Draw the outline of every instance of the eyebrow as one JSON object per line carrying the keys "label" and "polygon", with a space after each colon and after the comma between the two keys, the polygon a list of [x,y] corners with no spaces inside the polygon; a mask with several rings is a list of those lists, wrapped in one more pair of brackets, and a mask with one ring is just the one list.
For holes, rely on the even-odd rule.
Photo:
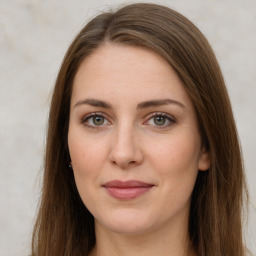
{"label": "eyebrow", "polygon": [[105,108],[110,109],[112,108],[112,105],[111,104],[104,101],[99,100],[95,99],[82,99],[84,100],[80,100],[73,106],[76,107],[82,105],[89,105],[97,107]]}
{"label": "eyebrow", "polygon": [[138,104],[137,109],[142,109],[156,106],[160,106],[165,105],[174,104],[181,107],[185,109],[186,108],[185,105],[184,106],[181,102],[171,99],[161,99],[159,100],[152,100],[143,102]]}
{"label": "eyebrow", "polygon": [[[166,105],[173,104],[183,108],[183,109],[187,108],[180,102],[172,99],[158,99],[156,100],[151,100],[142,102],[137,105],[137,109],[143,109],[157,106],[161,106]],[[82,105],[90,105],[96,107],[104,108],[108,109],[112,109],[112,105],[111,104],[101,100],[95,99],[82,99],[84,100],[80,100],[73,106],[76,107]]]}

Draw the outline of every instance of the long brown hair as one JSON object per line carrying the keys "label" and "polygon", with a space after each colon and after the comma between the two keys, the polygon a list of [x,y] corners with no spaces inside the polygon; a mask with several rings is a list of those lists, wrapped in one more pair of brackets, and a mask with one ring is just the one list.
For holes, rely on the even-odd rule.
{"label": "long brown hair", "polygon": [[69,118],[69,110],[73,79],[83,59],[105,43],[121,44],[145,47],[154,51],[167,60],[182,80],[187,91],[194,104],[197,113],[199,125],[204,146],[209,150],[211,158],[211,168],[205,172],[199,172],[192,196],[189,224],[189,232],[192,245],[199,256],[245,256],[242,233],[242,211],[243,201],[247,195],[239,143],[230,103],[222,74],[214,54],[207,40],[198,29],[186,18],[180,14],[166,7],[154,4],[141,3],[126,6],[114,12],[103,13],[94,18],[80,31],[67,51],[57,78],[51,104],[46,149],[44,174],[41,201],[39,210],[33,233],[32,250],[32,256],[71,256],[88,255],[95,244],[94,221],[93,217],[83,204],[77,191],[72,170],[68,167],[69,155],[67,141]]}

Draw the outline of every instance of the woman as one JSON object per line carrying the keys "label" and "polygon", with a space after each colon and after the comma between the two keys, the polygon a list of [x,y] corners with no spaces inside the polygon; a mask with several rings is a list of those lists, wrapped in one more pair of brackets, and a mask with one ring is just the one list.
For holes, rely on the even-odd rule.
{"label": "woman", "polygon": [[241,216],[243,197],[247,196],[242,163],[236,129],[228,96],[220,69],[210,45],[198,29],[187,19],[169,8],[153,4],[132,4],[113,12],[101,14],[88,23],[77,36],[68,50],[61,67],[56,83],[51,105],[46,151],[44,179],[41,203],[33,236],[32,255],[98,255],[171,255],[244,256],[245,252],[242,235]]}

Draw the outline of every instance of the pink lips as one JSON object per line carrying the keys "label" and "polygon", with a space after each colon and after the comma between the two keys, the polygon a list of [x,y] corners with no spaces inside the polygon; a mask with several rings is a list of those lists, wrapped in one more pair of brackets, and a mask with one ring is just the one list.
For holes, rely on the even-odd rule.
{"label": "pink lips", "polygon": [[121,181],[117,180],[113,180],[104,184],[103,186],[112,197],[119,199],[125,200],[134,199],[144,194],[150,190],[154,185],[135,180]]}

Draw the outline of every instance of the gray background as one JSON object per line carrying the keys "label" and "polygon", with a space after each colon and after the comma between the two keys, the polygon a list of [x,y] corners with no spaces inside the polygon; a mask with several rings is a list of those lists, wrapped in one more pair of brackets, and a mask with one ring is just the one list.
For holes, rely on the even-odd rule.
{"label": "gray background", "polygon": [[[42,172],[44,146],[46,123],[51,91],[62,59],[67,48],[74,36],[87,21],[100,11],[126,3],[130,1],[98,0],[0,0],[0,123],[0,249],[0,256],[28,255],[30,251],[30,238],[39,195]],[[230,95],[244,154],[246,172],[251,200],[248,222],[245,226],[246,239],[249,247],[256,253],[256,219],[255,215],[256,197],[256,172],[255,168],[256,148],[256,71],[256,0],[161,0],[152,2],[167,5],[182,13],[190,19],[199,27],[209,40],[221,65]]]}

